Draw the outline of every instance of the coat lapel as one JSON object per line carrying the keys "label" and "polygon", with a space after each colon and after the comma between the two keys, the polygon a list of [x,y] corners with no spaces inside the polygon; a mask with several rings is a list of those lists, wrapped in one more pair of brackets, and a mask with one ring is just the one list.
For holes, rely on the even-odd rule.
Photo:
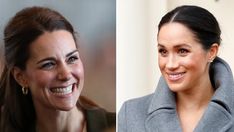
{"label": "coat lapel", "polygon": [[202,117],[194,131],[195,132],[202,132],[206,131],[209,132],[216,132],[214,131],[221,132],[227,132],[233,125],[232,119],[232,115],[221,106],[218,104],[211,102]]}
{"label": "coat lapel", "polygon": [[175,111],[171,109],[162,109],[149,115],[145,122],[146,131],[149,132],[182,132],[182,130],[181,130],[177,115]]}
{"label": "coat lapel", "polygon": [[178,118],[176,110],[175,97],[174,93],[170,91],[163,77],[160,78],[160,79],[157,87],[155,93],[151,101],[148,111],[148,116],[145,121],[145,127],[147,132],[153,132],[151,131],[158,132],[171,132],[169,131],[177,132],[181,132],[180,124]]}

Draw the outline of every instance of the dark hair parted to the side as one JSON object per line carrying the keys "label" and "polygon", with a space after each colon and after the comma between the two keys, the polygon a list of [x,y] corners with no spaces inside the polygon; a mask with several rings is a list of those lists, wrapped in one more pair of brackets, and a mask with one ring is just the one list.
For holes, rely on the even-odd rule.
{"label": "dark hair parted to the side", "polygon": [[22,94],[21,87],[14,78],[11,73],[13,68],[17,67],[23,70],[26,68],[26,63],[30,56],[29,52],[29,48],[30,44],[34,41],[41,35],[46,32],[50,32],[58,30],[65,30],[71,33],[76,43],[75,33],[73,28],[71,24],[59,13],[55,11],[48,8],[42,7],[30,7],[22,10],[17,13],[8,23],[5,28],[4,33],[5,62],[3,71],[1,75],[0,82],[0,109],[1,107],[0,116],[0,130],[4,132],[11,132],[15,131],[26,132],[32,131],[34,129],[35,119],[35,112],[32,100],[31,94],[25,95]]}
{"label": "dark hair parted to the side", "polygon": [[184,6],[180,6],[169,12],[164,16],[162,18],[158,26],[158,31],[160,31],[161,27],[165,24],[172,22],[177,22],[182,24],[191,30],[194,34],[198,42],[200,42],[205,50],[209,50],[212,45],[212,44],[217,43],[219,46],[221,42],[221,40],[220,35],[221,37],[221,31],[218,23],[215,17],[207,10],[203,8],[197,6],[193,6],[185,5]]}

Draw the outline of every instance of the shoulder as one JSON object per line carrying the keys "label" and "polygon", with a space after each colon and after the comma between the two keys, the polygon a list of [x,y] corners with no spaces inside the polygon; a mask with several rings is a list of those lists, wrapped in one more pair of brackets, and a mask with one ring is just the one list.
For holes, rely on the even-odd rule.
{"label": "shoulder", "polygon": [[103,108],[100,107],[96,104],[90,100],[85,97],[81,96],[81,97],[78,104],[83,110],[85,115],[87,126],[87,130],[90,131],[103,131],[105,130],[114,129],[116,124],[116,114],[113,112],[109,112]]}
{"label": "shoulder", "polygon": [[149,94],[151,95],[148,95],[141,97],[133,99],[131,99],[125,102],[122,107],[123,108],[127,111],[135,112],[146,113],[152,99],[153,95],[154,94]]}
{"label": "shoulder", "polygon": [[102,122],[104,126],[109,127],[113,127],[111,126],[115,125],[116,119],[116,114],[113,112],[109,112],[102,108],[98,108],[94,109],[86,109],[85,111],[86,119],[88,123],[94,123],[98,124],[98,123],[102,124]]}
{"label": "shoulder", "polygon": [[87,126],[87,130],[92,132],[93,131],[97,132],[111,129],[115,129],[116,121],[116,114],[113,112],[109,112],[102,108],[96,108],[94,109],[85,109],[85,115]]}
{"label": "shoulder", "polygon": [[148,115],[147,112],[151,101],[153,96],[153,94],[152,94],[138,98],[132,99],[125,102],[122,106],[118,114],[118,129],[120,132],[124,132],[128,130],[133,131],[144,131],[144,122]]}

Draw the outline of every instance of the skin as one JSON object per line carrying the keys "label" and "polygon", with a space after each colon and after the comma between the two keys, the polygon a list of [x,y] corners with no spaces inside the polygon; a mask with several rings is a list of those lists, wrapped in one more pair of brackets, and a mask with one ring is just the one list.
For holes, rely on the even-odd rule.
{"label": "skin", "polygon": [[[74,40],[71,33],[64,30],[59,30],[51,32],[46,32],[37,38],[30,46],[30,56],[26,64],[26,70],[23,71],[18,68],[14,68],[14,75],[16,79],[21,85],[29,89],[32,95],[32,99],[34,104],[37,118],[37,130],[40,131],[74,131],[81,130],[84,124],[84,116],[81,110],[80,110],[75,106],[81,93],[83,86],[84,78],[84,74],[83,65],[81,60]],[[64,89],[72,86],[72,91],[68,92],[59,93],[57,88]]]}
{"label": "skin", "polygon": [[176,92],[176,99],[178,116],[179,116],[183,132],[189,132],[193,131],[201,117],[204,112],[207,105],[214,92],[209,77],[209,69],[210,61],[214,59],[217,54],[218,50],[218,44],[213,44],[209,50],[204,50],[201,43],[198,42],[195,36],[188,28],[181,24],[176,22],[172,22],[166,24],[162,26],[158,34],[158,52],[159,50],[158,61],[159,67],[163,76],[165,79],[171,91]]}

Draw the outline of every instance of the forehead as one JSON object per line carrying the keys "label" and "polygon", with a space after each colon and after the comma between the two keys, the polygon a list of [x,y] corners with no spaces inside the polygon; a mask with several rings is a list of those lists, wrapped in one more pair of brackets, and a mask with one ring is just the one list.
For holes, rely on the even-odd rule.
{"label": "forehead", "polygon": [[163,45],[166,44],[176,45],[179,44],[189,44],[198,43],[198,41],[197,41],[194,33],[188,28],[182,24],[175,22],[170,22],[172,23],[168,23],[164,25],[163,25],[159,31],[158,36],[158,43]]}
{"label": "forehead", "polygon": [[31,44],[29,48],[30,52],[30,57],[37,58],[45,57],[50,56],[64,55],[71,51],[72,50],[76,49],[76,45],[73,37],[71,33],[67,31],[63,30],[58,30],[56,31],[50,32],[46,32],[44,33],[40,36]]}

